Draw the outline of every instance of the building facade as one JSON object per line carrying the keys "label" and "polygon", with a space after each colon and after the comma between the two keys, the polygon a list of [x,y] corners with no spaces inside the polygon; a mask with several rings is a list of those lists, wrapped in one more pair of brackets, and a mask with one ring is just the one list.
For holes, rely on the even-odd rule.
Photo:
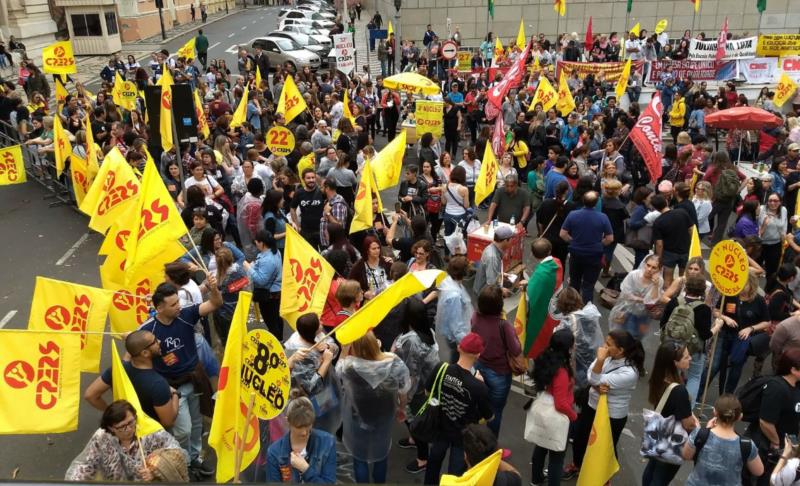
{"label": "building facade", "polygon": [[[487,0],[402,0],[401,19],[401,37],[421,42],[427,23],[442,38],[448,35],[448,18],[451,32],[458,27],[465,45],[477,47],[490,30],[505,43],[515,40],[521,19],[524,20],[526,35],[543,33],[552,40],[556,32],[584,34],[589,17],[593,17],[593,33],[624,32],[639,21],[641,28],[652,32],[658,20],[667,19],[669,23],[667,31],[672,37],[681,37],[686,29],[705,32],[709,37],[715,38],[725,18],[728,18],[730,31],[736,35],[745,34],[755,35],[760,30],[764,33],[800,33],[800,0],[769,0],[767,9],[761,17],[756,9],[756,0],[702,0],[700,12],[695,15],[693,4],[688,0],[633,0],[632,13],[626,14],[626,1],[580,0],[567,0],[566,16],[559,18],[553,8],[553,0],[495,0],[494,19],[488,17]],[[393,0],[373,0],[385,22],[394,19],[395,9]]]}
{"label": "building facade", "polygon": [[54,20],[48,0],[0,0],[0,38],[8,42],[9,37],[13,36],[25,44],[29,57],[34,53],[40,53],[42,47],[54,42],[58,26]]}

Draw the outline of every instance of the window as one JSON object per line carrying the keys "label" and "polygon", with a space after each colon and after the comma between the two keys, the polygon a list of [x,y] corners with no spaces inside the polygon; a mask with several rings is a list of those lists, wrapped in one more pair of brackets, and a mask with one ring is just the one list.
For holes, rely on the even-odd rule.
{"label": "window", "polygon": [[107,34],[110,35],[118,34],[119,31],[118,28],[117,20],[115,12],[105,12],[105,18],[107,30]]}
{"label": "window", "polygon": [[98,14],[72,14],[71,18],[73,26],[74,36],[103,36],[102,31],[100,17]]}

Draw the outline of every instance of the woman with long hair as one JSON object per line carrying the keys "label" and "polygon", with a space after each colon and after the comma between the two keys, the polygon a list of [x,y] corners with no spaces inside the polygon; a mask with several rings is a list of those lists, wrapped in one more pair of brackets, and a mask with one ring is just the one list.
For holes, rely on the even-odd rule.
{"label": "woman with long hair", "polygon": [[361,253],[353,246],[348,237],[347,230],[340,224],[331,222],[328,226],[328,237],[330,244],[326,249],[321,252],[322,256],[327,258],[327,256],[330,252],[338,250],[344,251],[348,257],[347,263],[344,274],[347,276],[355,263],[361,258]]}
{"label": "woman with long hair", "polygon": [[336,372],[342,382],[343,392],[342,414],[343,418],[343,432],[342,441],[353,457],[353,468],[354,478],[357,483],[386,483],[388,457],[391,444],[391,432],[398,408],[405,408],[406,396],[411,384],[408,368],[396,354],[381,352],[379,342],[371,331],[350,345],[349,353],[337,362]]}
{"label": "woman with long hair", "polygon": [[445,202],[444,219],[443,217],[445,236],[448,236],[454,232],[460,223],[466,223],[467,209],[471,207],[469,195],[469,190],[466,184],[466,173],[464,168],[460,165],[452,169],[448,183],[443,194]]}
{"label": "woman with long hair", "polygon": [[253,300],[258,304],[263,320],[271,334],[276,337],[279,341],[283,341],[283,332],[284,324],[279,312],[282,277],[282,265],[281,256],[274,238],[271,233],[265,230],[261,230],[254,236],[254,243],[259,253],[249,270],[248,275],[253,284]]}
{"label": "woman with long hair", "polygon": [[748,200],[743,203],[731,236],[742,239],[746,238],[749,236],[759,236],[758,215],[760,207],[757,201],[753,200]]}
{"label": "woman with long hair", "polygon": [[[548,348],[539,356],[535,360],[532,375],[537,391],[541,393],[546,391],[552,395],[555,409],[559,413],[567,416],[572,423],[576,420],[577,416],[573,408],[574,399],[573,395],[574,375],[571,364],[574,339],[572,332],[567,329],[562,329],[552,335]],[[565,451],[554,451],[538,446],[534,446],[531,459],[532,467],[531,479],[533,484],[545,484],[544,473],[545,459],[548,459],[548,473],[547,484],[551,486],[560,486],[561,476],[558,472],[562,471]]]}
{"label": "woman with long hair", "polygon": [[572,201],[568,201],[567,198],[570,188],[569,184],[565,181],[562,181],[557,184],[555,191],[555,198],[544,200],[541,205],[536,214],[536,219],[539,237],[546,238],[552,244],[552,256],[558,259],[563,265],[566,261],[568,253],[568,245],[559,235],[560,229],[567,216],[576,206]]}
{"label": "woman with long hair", "polygon": [[590,387],[589,391],[588,404],[582,408],[576,423],[573,439],[573,452],[574,464],[565,468],[562,479],[569,479],[576,476],[581,467],[594,421],[598,401],[601,394],[606,394],[608,398],[608,406],[613,444],[615,449],[628,418],[631,400],[639,379],[645,372],[644,365],[645,353],[640,340],[635,339],[630,333],[620,328],[609,332],[603,345],[596,349],[596,359],[591,363],[588,374]]}
{"label": "woman with long hair", "polygon": [[225,346],[229,332],[232,318],[238,301],[240,291],[246,289],[250,284],[246,269],[250,264],[242,265],[234,260],[233,252],[228,248],[223,246],[216,250],[215,257],[218,287],[223,298],[223,305],[214,312],[214,325],[223,347]]}
{"label": "woman with long hair", "polygon": [[[690,396],[683,382],[682,374],[688,370],[691,362],[691,356],[685,344],[669,339],[658,348],[649,381],[648,403],[655,408],[662,400],[663,395],[668,396],[660,413],[664,417],[674,417],[675,421],[680,423],[687,433],[700,426],[697,419],[692,413]],[[681,466],[655,460],[650,458],[643,472],[642,485],[666,486],[671,482]]]}
{"label": "woman with long hair", "polygon": [[454,167],[452,164],[452,157],[449,152],[443,151],[438,158],[438,164],[435,168],[436,173],[440,180],[446,183],[450,180],[450,175]]}
{"label": "woman with long hair", "polygon": [[644,258],[640,267],[627,274],[620,287],[620,293],[616,303],[609,314],[609,325],[613,328],[623,328],[637,339],[644,339],[649,326],[650,317],[645,306],[659,303],[663,291],[662,264],[659,256],[652,254]]}
{"label": "woman with long hair", "polygon": [[[404,317],[400,322],[400,334],[393,343],[391,349],[404,363],[409,370],[410,382],[407,394],[409,401],[406,410],[406,417],[414,417],[427,399],[427,394],[425,388],[425,382],[435,371],[440,362],[439,357],[439,349],[432,330],[428,322],[425,305],[420,299],[412,298],[407,301]],[[415,460],[407,464],[405,468],[407,472],[414,473],[420,472],[425,469],[428,457],[428,444],[411,436],[397,441],[400,448],[416,448],[417,456]],[[407,419],[406,424],[410,423]]]}
{"label": "woman with long hair", "polygon": [[369,235],[364,238],[362,256],[355,264],[350,273],[349,278],[359,282],[364,292],[364,299],[368,300],[373,298],[388,287],[389,283],[389,272],[391,265],[391,260],[381,256],[381,245],[376,237]]}
{"label": "woman with long hair", "polygon": [[284,191],[276,189],[269,189],[266,193],[262,206],[262,219],[264,229],[270,232],[276,241],[278,248],[281,252],[285,249],[285,245],[286,227],[288,220],[283,208],[285,203]]}
{"label": "woman with long hair", "polygon": [[712,157],[710,166],[705,172],[703,180],[708,181],[714,189],[714,199],[712,203],[712,211],[709,216],[709,220],[714,226],[712,238],[712,243],[715,244],[724,238],[727,228],[729,219],[739,192],[738,190],[732,195],[720,193],[718,181],[729,171],[734,173],[741,183],[745,181],[746,177],[733,164],[727,151],[721,150],[715,153]]}
{"label": "woman with long hair", "polygon": [[781,203],[782,198],[779,193],[775,192],[768,195],[766,205],[762,206],[758,214],[758,223],[759,227],[758,234],[762,241],[762,246],[761,257],[759,262],[766,272],[767,279],[770,280],[776,273],[781,260],[784,237],[788,226],[788,211]]}
{"label": "woman with long hair", "polygon": [[[435,163],[424,159],[421,163],[421,177],[427,185],[425,204],[425,210],[426,217],[430,226],[431,234],[435,241],[439,234],[442,224],[442,216],[441,218],[442,204],[441,205],[443,189],[441,180],[435,169]],[[435,209],[438,204],[438,210]]]}
{"label": "woman with long hair", "polygon": [[463,159],[457,164],[464,169],[465,179],[465,184],[469,192],[469,200],[470,206],[474,205],[474,190],[476,182],[480,173],[481,166],[481,162],[472,148],[468,147],[463,150]]}

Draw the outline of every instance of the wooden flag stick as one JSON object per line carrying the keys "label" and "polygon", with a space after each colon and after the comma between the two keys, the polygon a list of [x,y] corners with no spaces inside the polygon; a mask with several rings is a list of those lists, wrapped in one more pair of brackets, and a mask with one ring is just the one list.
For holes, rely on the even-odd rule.
{"label": "wooden flag stick", "polygon": [[241,483],[240,477],[242,460],[243,460],[244,449],[247,443],[248,434],[250,421],[252,421],[255,398],[255,393],[251,391],[247,410],[246,419],[243,433],[242,434],[242,440],[236,445],[237,447],[235,459],[235,463],[233,483]]}

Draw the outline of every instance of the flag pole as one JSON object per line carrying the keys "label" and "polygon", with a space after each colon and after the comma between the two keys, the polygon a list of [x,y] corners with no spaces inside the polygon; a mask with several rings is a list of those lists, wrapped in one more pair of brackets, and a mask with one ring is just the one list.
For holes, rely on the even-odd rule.
{"label": "flag pole", "polygon": [[[707,392],[710,381],[711,374],[713,366],[714,358],[717,346],[719,333],[718,331],[714,336],[709,360],[708,371],[706,377],[700,408],[703,409],[706,407]],[[719,306],[720,316],[723,313],[725,300],[725,296],[723,295],[720,302],[720,308]]]}
{"label": "flag pole", "polygon": [[759,14],[759,22],[757,32],[757,36],[760,36],[761,27],[763,16],[763,10],[761,10]]}
{"label": "flag pole", "polygon": [[[695,38],[696,37],[695,32],[695,24],[697,12],[697,9],[694,9],[693,16],[692,27],[692,31],[691,38]],[[694,1],[698,1],[700,0],[696,0]]]}
{"label": "flag pole", "polygon": [[251,392],[250,394],[246,417],[242,439],[236,446],[237,447],[235,459],[233,483],[241,483],[240,477],[241,469],[241,464],[243,459],[244,449],[247,442],[247,437],[249,429],[249,425],[253,415],[255,397],[255,393]]}

